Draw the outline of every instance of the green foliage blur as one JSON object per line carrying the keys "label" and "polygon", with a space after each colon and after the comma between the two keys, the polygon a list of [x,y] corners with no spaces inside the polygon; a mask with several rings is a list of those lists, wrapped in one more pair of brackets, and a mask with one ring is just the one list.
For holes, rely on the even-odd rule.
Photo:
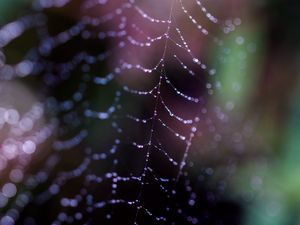
{"label": "green foliage blur", "polygon": [[[300,78],[299,74],[300,60],[300,16],[299,12],[300,6],[299,1],[277,1],[266,1],[253,11],[259,14],[259,19],[255,18],[256,14],[243,24],[242,32],[245,39],[257,44],[257,52],[250,57],[243,59],[246,66],[240,69],[241,61],[237,55],[241,52],[241,47],[234,44],[236,37],[229,37],[227,41],[229,45],[235,46],[227,64],[219,69],[219,75],[223,85],[222,93],[215,97],[214,101],[221,105],[226,103],[226,99],[231,99],[239,109],[232,113],[232,117],[243,115],[243,120],[255,124],[253,132],[258,138],[252,138],[252,142],[264,141],[266,143],[253,147],[252,143],[247,146],[248,151],[253,151],[256,156],[247,158],[238,168],[232,180],[232,186],[234,198],[244,198],[245,212],[244,225],[291,225],[300,223],[300,177],[299,173],[300,169]],[[238,83],[241,87],[237,94],[232,83]]]}

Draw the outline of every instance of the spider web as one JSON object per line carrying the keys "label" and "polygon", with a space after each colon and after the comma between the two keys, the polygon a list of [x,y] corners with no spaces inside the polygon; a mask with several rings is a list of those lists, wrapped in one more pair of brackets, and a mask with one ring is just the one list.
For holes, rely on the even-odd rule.
{"label": "spider web", "polygon": [[[218,141],[214,119],[224,121],[227,115],[218,107],[211,109],[208,101],[221,87],[216,68],[221,61],[210,63],[209,57],[204,57],[213,48],[226,48],[218,35],[231,33],[241,22],[239,18],[222,22],[208,9],[212,3],[198,0],[190,1],[175,0],[153,1],[89,0],[85,1],[55,0],[40,0],[33,3],[29,14],[5,25],[0,30],[0,68],[1,80],[9,85],[15,80],[37,86],[43,97],[32,104],[30,112],[43,112],[45,123],[37,122],[41,117],[41,113],[34,117],[32,128],[15,135],[13,141],[8,132],[1,145],[13,142],[18,152],[13,157],[1,156],[5,162],[1,173],[15,171],[3,184],[1,197],[2,213],[1,224],[201,224],[224,224],[226,220],[219,212],[222,202],[221,197],[224,190],[224,181],[220,181],[217,188],[206,189],[204,182],[215,171],[200,161],[204,151],[214,149]],[[20,48],[20,62],[10,61],[9,51],[16,48],[23,39],[33,45]],[[209,138],[213,136],[211,146],[201,146],[201,138]],[[21,125],[11,122],[8,130]],[[24,157],[28,158],[25,164],[21,162]],[[27,112],[22,118],[33,115]],[[35,148],[27,150],[28,145]]]}

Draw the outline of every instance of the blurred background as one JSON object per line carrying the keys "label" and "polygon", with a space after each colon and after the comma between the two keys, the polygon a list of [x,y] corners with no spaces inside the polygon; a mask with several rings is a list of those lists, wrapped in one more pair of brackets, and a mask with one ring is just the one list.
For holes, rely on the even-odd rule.
{"label": "blurred background", "polygon": [[[300,224],[300,78],[299,74],[300,58],[300,1],[266,0],[187,1],[183,0],[148,1],[38,0],[0,0],[0,224],[140,224],[291,225]],[[139,204],[148,210],[136,209]]]}

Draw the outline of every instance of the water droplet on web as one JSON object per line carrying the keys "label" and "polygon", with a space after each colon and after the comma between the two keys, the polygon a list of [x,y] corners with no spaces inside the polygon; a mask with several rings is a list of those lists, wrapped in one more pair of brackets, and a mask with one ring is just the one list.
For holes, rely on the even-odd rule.
{"label": "water droplet on web", "polygon": [[18,111],[14,109],[7,109],[9,110],[5,111],[4,117],[5,121],[9,124],[14,125],[18,123],[20,117]]}
{"label": "water droplet on web", "polygon": [[24,142],[22,146],[23,153],[24,152],[28,154],[31,154],[35,152],[36,148],[36,144],[32,141],[30,140],[28,140]]}
{"label": "water droplet on web", "polygon": [[3,185],[2,189],[2,193],[5,197],[10,198],[14,196],[15,196],[16,192],[17,192],[17,188],[16,188],[15,184],[11,183],[7,183]]}

